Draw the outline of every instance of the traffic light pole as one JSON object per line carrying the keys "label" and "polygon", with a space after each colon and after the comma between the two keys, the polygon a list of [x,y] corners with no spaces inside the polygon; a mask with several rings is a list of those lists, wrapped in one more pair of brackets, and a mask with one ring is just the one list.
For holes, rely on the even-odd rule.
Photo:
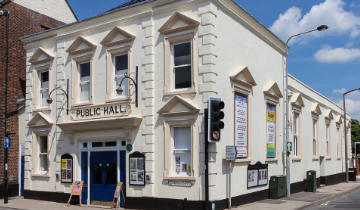
{"label": "traffic light pole", "polygon": [[205,153],[204,151],[205,159],[205,210],[208,210],[209,208],[209,179],[208,162],[208,125],[208,109],[205,109],[204,113],[205,131],[204,139]]}

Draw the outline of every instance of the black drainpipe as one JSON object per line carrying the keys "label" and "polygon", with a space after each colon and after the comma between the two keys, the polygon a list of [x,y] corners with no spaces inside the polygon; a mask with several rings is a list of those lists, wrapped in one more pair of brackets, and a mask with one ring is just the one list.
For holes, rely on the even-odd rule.
{"label": "black drainpipe", "polygon": [[[5,36],[6,41],[5,50],[5,71],[4,78],[5,76],[4,89],[4,139],[3,139],[5,142],[5,137],[9,136],[8,135],[7,130],[7,102],[8,76],[9,58],[8,53],[9,55],[9,48],[8,44],[9,40],[9,18],[10,12],[6,9],[2,8],[4,9],[0,9],[2,14],[0,15],[4,15],[6,16],[6,20],[5,31],[6,29]],[[3,191],[4,199],[4,204],[8,203],[8,173],[7,175],[8,169],[8,148],[4,148],[4,181],[4,193]]]}

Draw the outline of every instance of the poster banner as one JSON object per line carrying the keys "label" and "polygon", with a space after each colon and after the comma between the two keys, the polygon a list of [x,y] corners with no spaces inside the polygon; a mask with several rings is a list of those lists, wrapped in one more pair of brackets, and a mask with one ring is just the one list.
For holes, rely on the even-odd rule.
{"label": "poster banner", "polygon": [[248,121],[247,117],[248,115],[247,111],[248,101],[247,97],[241,95],[236,93],[235,96],[235,124],[235,144],[237,151],[237,153],[236,157],[239,158],[246,158],[248,155],[248,144],[247,139]]}
{"label": "poster banner", "polygon": [[267,147],[267,157],[270,158],[274,158],[275,156],[276,150],[275,152],[276,134],[276,106],[271,104],[267,104],[266,112],[266,116],[267,122],[266,121],[267,133],[266,145]]}

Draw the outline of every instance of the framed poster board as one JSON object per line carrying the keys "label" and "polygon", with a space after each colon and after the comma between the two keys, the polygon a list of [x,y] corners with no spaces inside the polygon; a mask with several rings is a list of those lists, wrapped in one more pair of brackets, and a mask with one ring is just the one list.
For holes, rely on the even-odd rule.
{"label": "framed poster board", "polygon": [[61,183],[72,183],[73,181],[73,157],[69,154],[65,154],[61,156]]}
{"label": "framed poster board", "polygon": [[250,188],[259,186],[263,186],[267,185],[268,181],[268,164],[262,164],[259,162],[256,163],[256,164],[248,166],[247,179],[247,188]]}
{"label": "framed poster board", "polygon": [[137,185],[144,186],[145,184],[145,155],[137,151],[129,155],[129,184],[132,185]]}
{"label": "framed poster board", "polygon": [[248,157],[248,104],[248,98],[238,93],[235,93],[234,98],[234,115],[235,113],[234,120],[235,120],[234,125],[234,129],[235,135],[234,133],[235,140],[234,145],[235,143],[237,153],[236,158],[244,158]]}

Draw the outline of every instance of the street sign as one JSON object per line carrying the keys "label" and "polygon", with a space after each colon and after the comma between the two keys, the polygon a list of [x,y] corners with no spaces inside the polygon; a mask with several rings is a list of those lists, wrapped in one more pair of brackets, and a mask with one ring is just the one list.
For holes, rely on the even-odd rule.
{"label": "street sign", "polygon": [[11,138],[9,137],[5,137],[4,142],[4,148],[9,148],[11,145]]}
{"label": "street sign", "polygon": [[236,158],[236,153],[237,155],[236,148],[235,146],[226,146],[226,160],[229,161],[234,161]]}
{"label": "street sign", "polygon": [[292,152],[292,142],[288,141],[287,144],[287,152]]}

